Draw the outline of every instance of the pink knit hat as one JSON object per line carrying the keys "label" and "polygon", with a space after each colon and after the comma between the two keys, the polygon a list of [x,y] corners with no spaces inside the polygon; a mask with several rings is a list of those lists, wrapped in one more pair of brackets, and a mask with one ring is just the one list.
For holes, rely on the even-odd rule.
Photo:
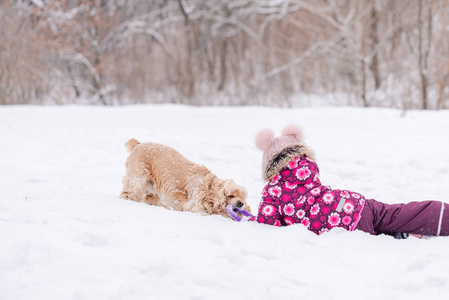
{"label": "pink knit hat", "polygon": [[289,161],[295,157],[304,155],[312,159],[314,158],[313,152],[308,147],[303,144],[303,137],[302,130],[296,125],[292,124],[285,127],[282,131],[282,136],[275,138],[273,130],[267,129],[260,130],[256,137],[256,146],[263,151],[262,168],[263,178],[268,181],[287,165]]}

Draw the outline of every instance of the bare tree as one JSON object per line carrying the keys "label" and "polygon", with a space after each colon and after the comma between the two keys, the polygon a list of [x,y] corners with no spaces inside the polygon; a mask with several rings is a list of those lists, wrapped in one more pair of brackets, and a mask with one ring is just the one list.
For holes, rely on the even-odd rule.
{"label": "bare tree", "polygon": [[429,64],[429,56],[432,45],[432,33],[433,21],[431,0],[417,0],[416,18],[416,22],[410,24],[410,28],[407,33],[407,39],[408,45],[418,65],[418,70],[421,94],[421,106],[424,110],[429,108],[428,92],[429,82],[428,84],[429,70],[428,68]]}
{"label": "bare tree", "polygon": [[449,109],[449,58],[446,54],[449,53],[449,1],[438,1],[433,3],[433,9],[435,24],[434,28],[435,36],[434,44],[435,44],[433,55],[431,55],[431,61],[430,68],[435,71],[433,72],[436,82],[438,93],[437,91],[438,98],[436,107],[439,109]]}
{"label": "bare tree", "polygon": [[83,101],[91,103],[106,104],[145,102],[168,102],[198,105],[240,105],[255,104],[289,106],[302,104],[302,94],[324,94],[345,95],[339,103],[368,106],[377,105],[425,109],[447,107],[449,70],[446,52],[448,45],[447,19],[449,7],[447,0],[219,0],[69,0],[49,0],[41,1],[18,0],[2,2],[0,12],[0,103],[74,102]]}
{"label": "bare tree", "polygon": [[19,5],[14,5],[8,1],[0,3],[0,104],[13,104],[36,103],[39,98],[47,94],[49,90],[48,82],[45,78],[48,76],[47,69],[44,63],[44,52],[39,43],[34,42],[35,36],[32,30],[32,25],[24,12]]}

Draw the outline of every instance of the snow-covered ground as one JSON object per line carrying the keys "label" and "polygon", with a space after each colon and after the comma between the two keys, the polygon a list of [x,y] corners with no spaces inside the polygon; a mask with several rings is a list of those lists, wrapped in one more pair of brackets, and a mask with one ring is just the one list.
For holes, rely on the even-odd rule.
{"label": "snow-covered ground", "polygon": [[449,238],[395,240],[386,236],[375,237],[364,233],[335,230],[318,237],[300,225],[279,228],[253,223],[238,223],[221,217],[171,211],[118,198],[127,152],[123,145],[130,137],[170,145],[195,162],[202,163],[221,178],[231,178],[247,188],[252,209],[256,212],[263,183],[260,170],[261,152],[254,146],[254,136],[260,128],[272,128],[279,134],[284,125],[295,123],[303,128],[307,142],[316,152],[322,182],[335,188],[353,189],[371,198],[390,203],[432,199],[449,201],[449,111],[409,112],[404,116],[399,110],[348,108],[316,108],[282,109],[254,107],[224,108],[143,105],[119,107],[66,106],[62,107],[0,107],[0,300],[96,299],[342,299],[449,299]]}

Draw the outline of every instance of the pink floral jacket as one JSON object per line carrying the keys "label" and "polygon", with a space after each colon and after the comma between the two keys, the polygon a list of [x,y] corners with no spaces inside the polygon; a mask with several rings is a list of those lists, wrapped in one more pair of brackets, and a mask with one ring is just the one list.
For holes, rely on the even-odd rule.
{"label": "pink floral jacket", "polygon": [[354,231],[360,219],[365,200],[364,196],[354,192],[343,190],[331,189],[330,187],[322,185],[319,179],[319,170],[317,164],[312,160],[304,156],[300,157],[298,156],[293,159],[276,175],[264,186],[262,198],[257,215],[248,220],[278,226],[285,226],[300,223],[318,235],[328,231],[335,227],[341,227],[347,230]]}

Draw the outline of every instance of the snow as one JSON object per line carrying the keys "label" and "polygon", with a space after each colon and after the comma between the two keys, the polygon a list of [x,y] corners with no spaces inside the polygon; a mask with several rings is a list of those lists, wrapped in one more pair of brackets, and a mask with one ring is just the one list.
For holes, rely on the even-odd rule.
{"label": "snow", "polygon": [[127,153],[123,144],[130,138],[168,144],[195,162],[202,163],[221,178],[231,178],[247,188],[252,209],[256,212],[263,183],[260,170],[261,153],[254,144],[255,135],[261,128],[271,128],[278,134],[285,125],[295,123],[303,128],[306,141],[315,151],[323,183],[336,188],[351,189],[383,202],[392,203],[431,199],[447,201],[449,170],[449,111],[407,112],[389,109],[335,108],[326,107],[287,109],[255,107],[193,107],[169,105],[142,105],[115,107],[69,106],[0,106],[0,300],[33,299],[300,299],[449,299],[449,238],[395,240],[386,236],[371,236],[362,232],[335,230],[318,237],[300,225],[279,228],[253,223],[237,223],[221,217],[171,211],[118,198]]}

